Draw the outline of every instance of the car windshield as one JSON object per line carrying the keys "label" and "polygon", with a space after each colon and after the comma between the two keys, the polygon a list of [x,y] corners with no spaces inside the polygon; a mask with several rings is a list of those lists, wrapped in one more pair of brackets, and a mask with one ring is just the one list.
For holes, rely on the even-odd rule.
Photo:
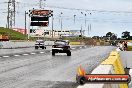
{"label": "car windshield", "polygon": [[44,41],[42,40],[37,40],[36,43],[44,43]]}
{"label": "car windshield", "polygon": [[55,44],[60,45],[66,45],[66,42],[60,41],[56,41]]}

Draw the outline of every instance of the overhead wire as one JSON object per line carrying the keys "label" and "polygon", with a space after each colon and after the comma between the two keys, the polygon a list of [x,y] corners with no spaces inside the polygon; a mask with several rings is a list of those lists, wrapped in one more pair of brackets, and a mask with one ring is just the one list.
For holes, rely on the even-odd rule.
{"label": "overhead wire", "polygon": [[[103,10],[91,10],[93,9],[89,10],[91,9],[86,9],[72,8],[63,7],[50,5],[45,5],[44,7],[48,8],[57,9],[67,10],[74,11],[78,11],[83,12],[88,15],[98,14],[103,15],[104,14],[109,15],[113,14],[111,15],[120,15],[118,16],[122,15],[127,16],[132,16],[132,12],[130,11],[117,11]],[[131,21],[123,21],[121,20],[115,21],[115,19],[101,19],[97,17],[95,18],[90,18],[92,17],[88,18],[87,17],[86,21],[97,22],[101,22],[106,23],[104,22],[119,23],[132,23]],[[27,3],[23,2],[19,2],[19,7],[22,7],[20,8],[25,7],[23,8],[32,7],[37,7],[38,5],[38,3],[36,4]],[[67,20],[74,20],[74,18],[69,16],[63,16],[62,19]],[[81,21],[85,20],[84,17],[76,17],[76,21]],[[19,12],[15,12],[20,15],[24,15],[24,12],[23,12],[17,11]],[[7,15],[7,12],[0,12],[0,13],[5,14],[6,13]],[[1,2],[0,4],[5,4],[5,2]],[[5,9],[0,9],[1,10],[7,10]],[[54,18],[57,19],[61,19],[59,18]],[[59,15],[54,15],[57,16]]]}

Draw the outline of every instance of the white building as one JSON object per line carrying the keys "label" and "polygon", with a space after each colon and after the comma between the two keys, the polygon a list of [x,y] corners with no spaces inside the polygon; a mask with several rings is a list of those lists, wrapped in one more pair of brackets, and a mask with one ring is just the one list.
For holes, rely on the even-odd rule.
{"label": "white building", "polygon": [[[80,30],[62,30],[64,31],[58,30],[53,30],[53,37],[55,38],[59,38],[61,36],[77,36],[81,35]],[[52,30],[36,29],[31,29],[30,34],[30,36],[35,37],[43,37],[44,36],[50,38],[52,37]],[[85,32],[81,33],[84,34],[84,33]]]}

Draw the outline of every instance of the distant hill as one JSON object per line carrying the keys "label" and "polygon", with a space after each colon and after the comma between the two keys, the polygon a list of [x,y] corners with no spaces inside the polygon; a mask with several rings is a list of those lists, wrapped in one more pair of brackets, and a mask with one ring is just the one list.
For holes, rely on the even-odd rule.
{"label": "distant hill", "polygon": [[11,29],[0,27],[0,34],[9,35],[10,40],[25,40],[26,39],[26,35],[23,34],[18,32]]}

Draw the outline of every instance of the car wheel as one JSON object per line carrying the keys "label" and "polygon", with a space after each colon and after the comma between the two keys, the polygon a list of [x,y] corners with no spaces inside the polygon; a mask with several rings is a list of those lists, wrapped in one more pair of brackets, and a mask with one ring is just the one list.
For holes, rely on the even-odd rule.
{"label": "car wheel", "polygon": [[55,53],[52,49],[52,56],[55,56]]}
{"label": "car wheel", "polygon": [[35,49],[38,49],[38,46],[35,46]]}
{"label": "car wheel", "polygon": [[46,50],[46,47],[45,48]]}
{"label": "car wheel", "polygon": [[77,83],[81,85],[84,85],[86,82],[86,78],[82,76],[80,76],[76,78]]}
{"label": "car wheel", "polygon": [[67,56],[71,56],[71,51],[68,51],[67,54]]}
{"label": "car wheel", "polygon": [[42,46],[42,49],[44,49],[44,46]]}

